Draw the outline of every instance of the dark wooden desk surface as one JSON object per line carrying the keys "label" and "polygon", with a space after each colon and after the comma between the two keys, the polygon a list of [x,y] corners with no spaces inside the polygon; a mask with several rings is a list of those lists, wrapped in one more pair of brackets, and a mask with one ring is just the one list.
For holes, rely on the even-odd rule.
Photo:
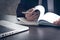
{"label": "dark wooden desk surface", "polygon": [[[32,26],[28,29],[30,30],[22,33],[18,33],[18,34],[7,37],[0,39],[1,40],[60,40],[60,29],[52,27],[40,27],[42,26],[36,27]],[[6,16],[5,18],[8,17],[10,19],[7,19],[7,21],[11,21],[12,22],[10,18],[13,18],[15,16]],[[16,21],[13,20],[14,24]],[[5,20],[6,19],[4,19],[4,20]]]}

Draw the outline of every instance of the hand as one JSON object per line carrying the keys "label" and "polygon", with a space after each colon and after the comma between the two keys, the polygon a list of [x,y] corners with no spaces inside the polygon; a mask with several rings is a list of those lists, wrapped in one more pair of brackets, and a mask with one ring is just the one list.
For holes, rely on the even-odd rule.
{"label": "hand", "polygon": [[54,24],[59,25],[60,25],[60,18],[54,22]]}
{"label": "hand", "polygon": [[37,12],[34,12],[33,8],[31,9],[30,9],[26,12],[29,12],[25,14],[26,20],[31,21],[36,21],[34,20],[38,19],[39,16]]}

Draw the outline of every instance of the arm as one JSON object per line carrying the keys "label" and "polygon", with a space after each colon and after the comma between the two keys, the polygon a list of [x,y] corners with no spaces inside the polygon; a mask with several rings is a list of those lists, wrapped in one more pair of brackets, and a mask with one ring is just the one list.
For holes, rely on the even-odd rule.
{"label": "arm", "polygon": [[[31,21],[37,18],[39,16],[36,16],[36,14],[37,13],[31,11],[32,9],[30,8],[32,8],[36,5],[38,4],[36,3],[37,4],[33,3],[31,2],[33,1],[25,0],[21,0],[21,1],[18,5],[16,12],[17,13],[17,17],[24,17],[28,20]],[[30,12],[24,15],[22,12],[24,11],[27,11]],[[35,13],[34,15],[31,14]],[[28,2],[27,3],[27,1],[28,1]]]}
{"label": "arm", "polygon": [[[16,12],[17,13],[17,17],[25,17],[24,13],[23,15],[22,12],[22,11],[26,11],[30,9],[31,8],[32,8],[38,4],[37,2],[39,1],[36,0],[21,0],[19,4],[18,5]],[[33,2],[33,3],[32,4],[32,2]]]}
{"label": "arm", "polygon": [[18,5],[16,11],[17,17],[25,17],[24,13],[23,15],[22,12],[23,11],[25,10],[25,4],[27,3],[23,0],[21,0],[21,1]]}

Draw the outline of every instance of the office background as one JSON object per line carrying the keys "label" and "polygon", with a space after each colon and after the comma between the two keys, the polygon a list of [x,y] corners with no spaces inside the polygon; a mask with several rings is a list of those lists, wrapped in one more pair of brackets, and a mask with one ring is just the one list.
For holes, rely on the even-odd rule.
{"label": "office background", "polygon": [[0,0],[0,14],[4,14],[15,15],[16,14],[16,10],[17,6],[20,1],[21,0]]}
{"label": "office background", "polygon": [[[19,2],[20,2],[20,0],[0,0],[0,14],[10,14],[10,15],[15,15],[16,14],[16,9]],[[42,0],[42,1],[46,2],[47,1],[47,8],[48,8],[48,11],[55,11],[57,13],[60,14],[60,6],[59,5],[60,4],[60,1],[59,0]],[[46,6],[46,5],[43,5]],[[41,1],[41,0],[40,0]],[[44,3],[45,4],[45,3]]]}

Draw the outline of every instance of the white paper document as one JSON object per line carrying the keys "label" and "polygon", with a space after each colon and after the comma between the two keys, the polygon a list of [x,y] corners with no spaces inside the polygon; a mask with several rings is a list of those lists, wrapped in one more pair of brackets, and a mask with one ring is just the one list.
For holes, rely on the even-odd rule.
{"label": "white paper document", "polygon": [[[60,17],[60,16],[54,13],[50,12],[47,13],[38,21],[43,20],[47,21],[51,23],[52,23],[59,19]],[[39,16],[39,18],[40,18],[40,17]]]}
{"label": "white paper document", "polygon": [[39,10],[40,11],[40,15],[38,19],[38,22],[40,22],[40,20],[44,20],[50,23],[52,23],[60,18],[60,16],[52,12],[49,12],[45,13],[45,8],[41,5],[39,5],[35,7],[35,10]]}

